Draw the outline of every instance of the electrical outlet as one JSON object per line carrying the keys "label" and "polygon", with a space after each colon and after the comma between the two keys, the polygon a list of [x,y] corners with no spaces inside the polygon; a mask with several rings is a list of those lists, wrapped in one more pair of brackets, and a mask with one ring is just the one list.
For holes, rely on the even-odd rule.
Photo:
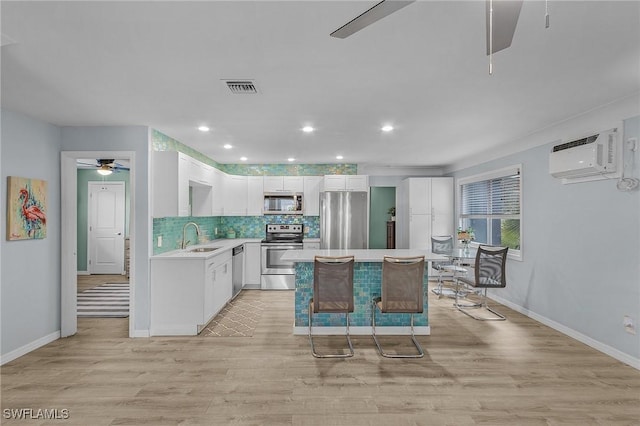
{"label": "electrical outlet", "polygon": [[163,240],[162,239],[162,235],[159,235],[157,239],[157,245],[158,247],[162,247]]}
{"label": "electrical outlet", "polygon": [[624,328],[627,333],[635,335],[636,333],[635,327],[633,319],[629,316],[625,315],[623,319],[623,324]]}

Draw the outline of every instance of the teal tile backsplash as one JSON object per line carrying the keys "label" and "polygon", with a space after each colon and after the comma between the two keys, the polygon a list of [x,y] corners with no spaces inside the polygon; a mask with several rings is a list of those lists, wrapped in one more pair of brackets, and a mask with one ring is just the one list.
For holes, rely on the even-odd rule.
{"label": "teal tile backsplash", "polygon": [[[304,233],[305,238],[319,238],[319,217],[309,216],[279,215],[270,215],[268,216],[257,216],[237,217],[233,216],[223,217],[176,217],[154,218],[153,223],[153,251],[154,255],[178,249],[182,241],[182,231],[185,224],[189,222],[196,222],[209,240],[220,238],[226,238],[227,232],[233,229],[237,238],[265,238],[265,224],[272,223],[295,224],[303,224],[308,232]],[[198,241],[194,227],[188,227],[186,237],[193,245]],[[157,247],[158,237],[162,235],[163,247]],[[217,228],[218,234],[214,234]]]}
{"label": "teal tile backsplash", "polygon": [[319,176],[336,174],[347,175],[353,175],[357,174],[357,165],[348,163],[330,164],[224,164],[218,163],[205,155],[182,143],[152,128],[151,135],[151,143],[153,151],[179,151],[206,164],[210,165],[228,174],[246,176]]}

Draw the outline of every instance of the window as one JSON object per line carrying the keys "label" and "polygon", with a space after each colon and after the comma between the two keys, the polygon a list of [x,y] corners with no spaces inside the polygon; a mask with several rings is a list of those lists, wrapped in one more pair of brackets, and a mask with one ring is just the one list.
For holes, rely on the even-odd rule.
{"label": "window", "polygon": [[509,247],[510,257],[521,259],[522,254],[521,249],[522,236],[521,221],[521,166],[519,165],[479,175],[458,179],[458,214],[459,226],[463,229],[472,228],[474,235],[474,243]]}

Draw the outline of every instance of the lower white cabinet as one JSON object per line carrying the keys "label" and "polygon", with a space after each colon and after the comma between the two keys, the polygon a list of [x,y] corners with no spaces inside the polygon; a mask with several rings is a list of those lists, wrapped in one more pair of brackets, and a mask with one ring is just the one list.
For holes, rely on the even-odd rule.
{"label": "lower white cabinet", "polygon": [[201,257],[167,258],[157,257],[151,258],[151,314],[150,335],[197,335],[204,327],[225,305],[232,298],[232,261],[231,250],[226,250],[221,253],[209,258]]}
{"label": "lower white cabinet", "polygon": [[244,269],[244,288],[260,288],[261,280],[261,244],[258,242],[254,243],[244,243]]}

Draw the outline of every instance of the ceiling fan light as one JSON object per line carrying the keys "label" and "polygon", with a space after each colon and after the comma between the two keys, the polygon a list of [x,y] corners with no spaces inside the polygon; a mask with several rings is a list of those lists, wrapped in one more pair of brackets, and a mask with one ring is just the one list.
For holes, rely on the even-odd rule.
{"label": "ceiling fan light", "polygon": [[101,166],[97,170],[98,174],[105,176],[112,174],[112,170],[109,166],[105,165]]}

